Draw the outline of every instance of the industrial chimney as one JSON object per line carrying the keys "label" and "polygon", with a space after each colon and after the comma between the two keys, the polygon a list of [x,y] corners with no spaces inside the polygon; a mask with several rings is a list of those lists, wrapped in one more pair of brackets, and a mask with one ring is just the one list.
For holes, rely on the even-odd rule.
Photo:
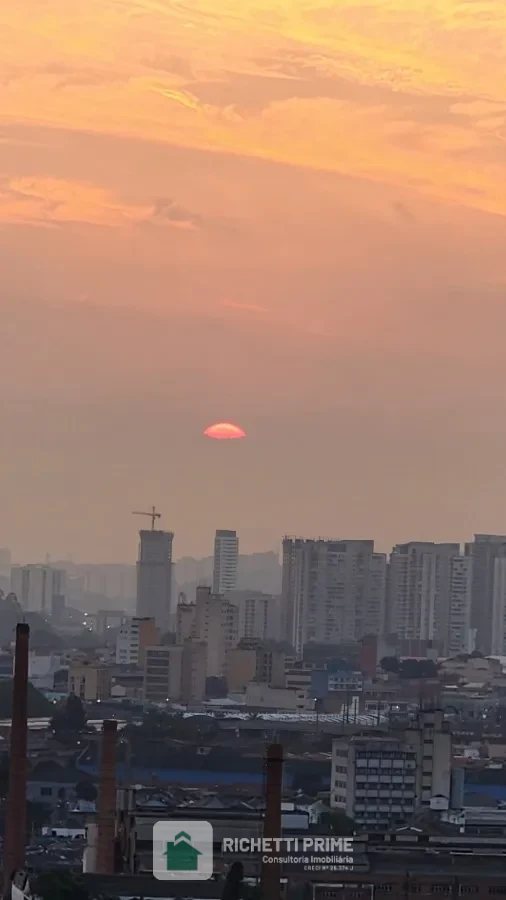
{"label": "industrial chimney", "polygon": [[99,874],[110,875],[114,874],[115,866],[115,848],[117,805],[116,763],[117,722],[105,720],[103,724],[98,805],[98,822],[96,870]]}
{"label": "industrial chimney", "polygon": [[[266,802],[263,838],[281,838],[282,834],[281,819],[282,791],[283,763],[283,747],[277,743],[267,747],[266,758],[266,773],[265,796]],[[281,888],[280,889],[281,867],[279,863],[262,862],[261,877],[261,892],[264,900],[280,900]]]}
{"label": "industrial chimney", "polygon": [[10,897],[12,879],[16,871],[24,868],[26,832],[27,742],[27,703],[29,648],[29,625],[20,622],[16,628],[15,659],[12,698],[12,717],[10,739],[10,767],[5,822],[5,836],[3,866],[4,883],[3,888],[3,897]]}

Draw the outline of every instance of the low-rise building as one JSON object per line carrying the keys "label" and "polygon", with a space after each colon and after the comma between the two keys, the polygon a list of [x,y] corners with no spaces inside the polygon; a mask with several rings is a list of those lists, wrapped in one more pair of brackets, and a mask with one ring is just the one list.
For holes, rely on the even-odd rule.
{"label": "low-rise building", "polygon": [[109,667],[99,662],[83,660],[78,662],[71,663],[69,667],[68,682],[68,694],[74,694],[84,701],[103,701],[110,698],[111,692],[111,673]]}

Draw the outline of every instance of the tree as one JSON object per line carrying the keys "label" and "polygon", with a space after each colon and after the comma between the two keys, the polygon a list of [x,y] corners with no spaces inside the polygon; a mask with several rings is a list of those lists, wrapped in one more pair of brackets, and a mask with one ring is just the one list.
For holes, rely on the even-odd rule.
{"label": "tree", "polygon": [[96,800],[98,795],[97,790],[93,782],[87,779],[83,779],[76,784],[75,791],[77,799],[92,803]]}
{"label": "tree", "polygon": [[42,900],[91,900],[91,895],[81,878],[68,871],[49,871],[38,875],[30,886],[34,894]]}
{"label": "tree", "polygon": [[222,893],[222,897],[221,900],[241,900],[243,893],[243,886],[244,870],[242,862],[234,862],[231,866],[227,874]]}
{"label": "tree", "polygon": [[[42,718],[50,715],[54,707],[30,682],[28,688],[27,700],[28,704],[28,716],[35,718]],[[5,719],[12,718],[12,695],[13,683],[11,679],[7,679],[4,681],[0,681],[0,719]]]}
{"label": "tree", "polygon": [[65,702],[64,706],[58,709],[51,720],[51,727],[56,737],[60,737],[66,734],[73,736],[80,734],[84,729],[86,725],[86,715],[81,699],[74,694],[70,694]]}
{"label": "tree", "polygon": [[383,657],[380,662],[380,666],[384,672],[395,674],[399,674],[400,664],[399,659],[395,657]]}
{"label": "tree", "polygon": [[226,679],[222,677],[211,676],[206,679],[206,697],[211,698],[225,698],[228,694],[228,687]]}

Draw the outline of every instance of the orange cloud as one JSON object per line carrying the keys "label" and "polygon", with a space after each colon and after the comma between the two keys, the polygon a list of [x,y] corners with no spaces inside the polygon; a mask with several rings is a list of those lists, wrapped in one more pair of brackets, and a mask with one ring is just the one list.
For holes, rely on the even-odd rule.
{"label": "orange cloud", "polygon": [[500,0],[484,0],[462,7],[460,0],[441,0],[428,5],[421,0],[351,0],[242,0],[239,8],[225,0],[191,0],[182,6],[158,0],[92,0],[70,11],[66,0],[25,0],[23,22],[13,0],[6,0],[0,12],[4,82],[0,120],[27,122],[136,137],[181,146],[253,156],[387,182],[401,187],[412,186],[441,200],[506,214],[504,86],[496,73],[503,71],[506,52],[506,9]]}

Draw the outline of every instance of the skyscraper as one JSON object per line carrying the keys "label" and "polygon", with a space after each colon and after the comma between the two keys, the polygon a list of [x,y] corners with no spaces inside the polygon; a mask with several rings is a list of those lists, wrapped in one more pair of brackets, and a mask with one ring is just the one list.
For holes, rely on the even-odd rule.
{"label": "skyscraper", "polygon": [[226,530],[217,530],[215,535],[214,556],[213,581],[213,593],[218,594],[223,594],[229,591],[235,590],[237,582],[237,574],[239,543],[236,531]]}
{"label": "skyscraper", "polygon": [[171,606],[172,590],[172,548],[174,533],[156,530],[140,530],[139,556],[137,564],[137,590],[136,613],[138,617],[154,618],[157,625],[163,633],[169,630],[172,610]]}
{"label": "skyscraper", "polygon": [[506,557],[506,535],[474,534],[474,541],[466,546],[466,554],[470,555],[473,561],[472,605],[471,610],[471,627],[476,630],[476,648],[487,655],[491,652],[493,637],[494,577],[495,571],[495,559]]}
{"label": "skyscraper", "polygon": [[366,540],[335,541],[286,537],[283,542],[282,613],[284,635],[300,655],[305,644],[312,641],[320,643],[335,643],[358,640],[373,629],[383,633],[384,594],[386,575],[386,556],[374,553],[374,542]]}
{"label": "skyscraper", "polygon": [[411,542],[394,546],[390,560],[387,599],[387,631],[405,640],[438,640],[444,653],[449,652],[449,645],[465,647],[467,638],[463,630],[469,620],[469,608],[471,584],[471,565],[460,554],[460,544],[438,544],[430,542]]}

